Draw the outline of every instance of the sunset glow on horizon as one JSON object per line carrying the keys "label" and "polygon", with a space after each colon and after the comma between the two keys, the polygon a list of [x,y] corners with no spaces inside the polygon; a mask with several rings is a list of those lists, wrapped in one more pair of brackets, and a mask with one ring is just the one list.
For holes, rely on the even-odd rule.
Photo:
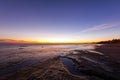
{"label": "sunset glow on horizon", "polygon": [[79,40],[65,39],[43,39],[31,40],[27,40],[23,39],[25,40],[15,39],[0,39],[0,42],[15,43],[44,43],[42,44],[47,43],[89,43],[98,42],[102,40]]}
{"label": "sunset glow on horizon", "polygon": [[41,43],[86,43],[102,41],[107,40],[115,39],[119,39],[120,37],[120,0],[111,0],[109,1],[105,0],[106,1],[100,0],[28,0],[30,1],[24,0],[15,0],[11,1],[7,0],[1,0],[0,3],[0,42],[21,42],[34,43],[32,42]]}

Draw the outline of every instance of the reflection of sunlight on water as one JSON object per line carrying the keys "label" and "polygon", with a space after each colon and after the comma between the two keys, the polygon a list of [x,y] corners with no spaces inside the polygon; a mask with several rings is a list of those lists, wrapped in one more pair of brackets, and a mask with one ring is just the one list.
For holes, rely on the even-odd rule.
{"label": "reflection of sunlight on water", "polygon": [[35,45],[23,47],[19,46],[14,46],[4,47],[0,48],[0,63],[9,61],[20,60],[25,60],[33,58],[37,58],[39,59],[44,57],[47,58],[60,55],[64,55],[68,53],[70,50],[74,50],[76,49],[80,50],[89,49],[94,49],[96,45],[97,44],[81,44],[79,45]]}
{"label": "reflection of sunlight on water", "polygon": [[63,56],[67,54],[72,50],[84,50],[88,49],[86,50],[94,49],[96,45],[94,44],[81,44],[79,45],[37,45],[21,46],[0,46],[0,73],[2,74],[3,72],[6,73],[9,71],[10,72],[15,71],[13,70],[19,69],[26,66],[34,64],[38,62],[41,62],[49,58],[51,58],[57,56]]}

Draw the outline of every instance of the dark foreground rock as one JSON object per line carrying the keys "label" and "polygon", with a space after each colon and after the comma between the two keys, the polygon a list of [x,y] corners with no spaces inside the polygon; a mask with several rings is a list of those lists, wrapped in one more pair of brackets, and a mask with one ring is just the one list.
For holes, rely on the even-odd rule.
{"label": "dark foreground rock", "polygon": [[74,67],[75,65],[76,67],[80,73],[79,75],[89,76],[89,78],[94,77],[95,77],[102,80],[120,80],[120,63],[112,58],[108,56],[106,56],[102,54],[98,54],[91,51],[86,51],[88,50],[84,51],[80,50],[75,50],[76,54],[75,55],[73,50],[73,54],[71,51],[71,54],[67,55],[66,59],[67,58],[71,59],[74,63]]}
{"label": "dark foreground rock", "polygon": [[24,67],[20,69],[17,70],[17,71],[0,76],[0,80],[120,80],[120,63],[114,59],[101,53],[93,51],[87,50],[74,50],[69,52],[71,53],[65,56],[53,57],[55,58],[48,59],[42,62],[39,62],[33,65]]}
{"label": "dark foreground rock", "polygon": [[39,63],[35,65],[34,65],[31,67],[22,68],[22,69],[13,73],[10,73],[4,76],[0,76],[0,80],[88,80],[86,77],[82,76],[77,76],[70,73],[63,64],[62,60],[61,62],[59,58],[60,57],[54,57],[56,58],[49,59],[41,63]]}

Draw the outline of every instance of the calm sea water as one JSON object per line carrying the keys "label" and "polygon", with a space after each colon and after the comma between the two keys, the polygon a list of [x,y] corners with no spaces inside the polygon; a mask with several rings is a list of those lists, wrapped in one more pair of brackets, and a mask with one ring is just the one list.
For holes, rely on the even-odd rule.
{"label": "calm sea water", "polygon": [[10,72],[16,71],[24,67],[27,67],[39,62],[41,62],[47,59],[57,56],[62,56],[70,53],[69,52],[69,51],[74,50],[91,50],[92,48],[92,51],[95,47],[96,46],[101,46],[97,44],[81,44],[79,45],[23,45],[25,46],[16,45],[12,46],[14,45],[5,46],[5,45],[0,46],[0,75],[3,75],[7,73],[12,73]]}
{"label": "calm sea water", "polygon": [[69,53],[69,51],[73,50],[77,50],[75,49],[79,50],[90,49],[94,49],[96,45],[99,46],[98,44],[81,44],[79,45],[33,45],[29,46],[31,45],[27,46],[15,46],[17,45],[13,46],[0,46],[0,63],[14,61],[12,62],[16,61],[34,59],[42,59],[49,58],[60,55],[65,55]]}

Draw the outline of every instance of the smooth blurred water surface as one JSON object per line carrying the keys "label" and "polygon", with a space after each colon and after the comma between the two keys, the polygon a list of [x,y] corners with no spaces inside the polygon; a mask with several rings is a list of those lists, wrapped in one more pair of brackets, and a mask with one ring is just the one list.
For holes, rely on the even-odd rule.
{"label": "smooth blurred water surface", "polygon": [[13,72],[14,71],[16,71],[22,68],[30,66],[40,62],[42,62],[47,59],[52,58],[56,56],[63,56],[69,54],[71,50],[92,50],[97,46],[101,46],[98,44],[75,44],[69,45],[71,44],[67,45],[69,44],[65,45],[52,45],[48,44],[50,45],[3,45],[5,46],[1,45],[0,48],[0,75],[2,75]]}
{"label": "smooth blurred water surface", "polygon": [[60,55],[64,55],[69,53],[69,51],[74,50],[79,50],[90,49],[94,49],[96,45],[99,46],[98,44],[78,44],[80,45],[76,44],[71,44],[73,45],[31,45],[21,46],[17,45],[13,46],[0,46],[0,63],[13,61],[17,61],[31,59],[32,57],[32,59],[34,58],[39,59],[48,58]]}

